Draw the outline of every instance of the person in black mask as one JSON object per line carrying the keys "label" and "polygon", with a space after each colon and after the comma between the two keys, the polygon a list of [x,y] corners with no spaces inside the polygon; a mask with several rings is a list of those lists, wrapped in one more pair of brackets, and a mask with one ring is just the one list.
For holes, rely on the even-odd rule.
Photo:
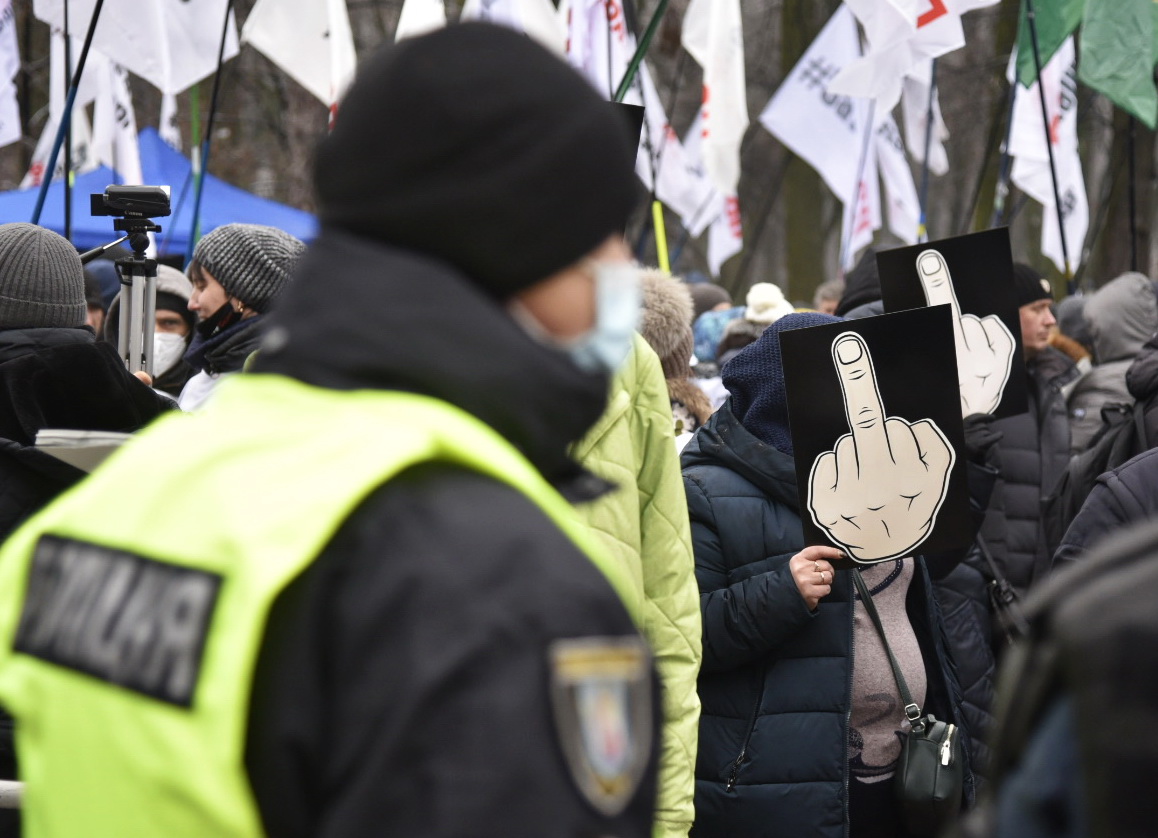
{"label": "person in black mask", "polygon": [[229,224],[217,228],[199,240],[187,272],[194,289],[187,307],[196,314],[199,321],[185,360],[198,371],[186,384],[178,398],[181,410],[192,411],[202,406],[222,376],[241,370],[249,356],[257,349],[262,337],[263,316],[288,283],[294,265],[306,246],[294,236],[272,227],[249,224]]}

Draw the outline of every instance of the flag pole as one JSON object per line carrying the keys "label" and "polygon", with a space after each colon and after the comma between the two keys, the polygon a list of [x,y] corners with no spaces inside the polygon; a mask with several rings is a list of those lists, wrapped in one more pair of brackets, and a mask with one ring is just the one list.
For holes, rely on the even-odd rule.
{"label": "flag pole", "polygon": [[31,222],[38,225],[55,167],[71,120],[71,115],[83,71],[104,0],[98,0],[95,4],[77,67],[70,84],[66,104],[40,187]]}
{"label": "flag pole", "polygon": [[933,58],[931,62],[930,87],[927,104],[920,200],[920,209],[918,233],[918,242],[928,241],[927,220],[928,195],[930,172],[930,165],[929,160],[931,148],[934,117],[934,105],[937,81],[936,79],[937,59]]}
{"label": "flag pole", "polygon": [[1131,271],[1138,272],[1137,248],[1137,210],[1136,187],[1136,120],[1132,113],[1129,117],[1129,128],[1127,137],[1128,149],[1128,193],[1129,209]]}
{"label": "flag pole", "polygon": [[218,102],[225,48],[233,5],[233,0],[228,0],[226,7],[210,104],[205,130],[202,138],[199,170],[196,181],[192,222],[185,260],[186,266],[190,262],[200,233],[200,216],[205,178],[208,172],[210,146]]}
{"label": "flag pole", "polygon": [[1069,256],[1065,233],[1063,209],[1061,201],[1049,121],[1048,109],[1041,77],[1042,69],[1041,55],[1036,25],[1035,9],[1033,0],[1026,0],[1027,20],[1030,32],[1041,109],[1055,202],[1055,207],[1065,270],[1067,295],[1073,295],[1076,289],[1073,278],[1073,273]]}
{"label": "flag pole", "polygon": [[1013,81],[1008,92],[1006,110],[1006,128],[1003,142],[1000,148],[1000,160],[997,184],[996,183],[990,227],[995,227],[1007,222],[1006,215],[1006,200],[1008,196],[1012,164],[1012,159],[1009,150],[1012,134],[1012,125],[1013,111],[1016,99],[1016,92],[1019,82],[1015,74]]}
{"label": "flag pole", "polygon": [[640,41],[614,96],[614,102],[622,102],[633,81],[648,50],[664,14],[671,0],[660,0],[659,4],[648,25],[643,37]]}
{"label": "flag pole", "polygon": [[[65,239],[71,239],[72,225],[72,175],[73,161],[72,157],[73,137],[72,114],[70,109],[65,119],[66,133],[63,151],[64,155],[64,189],[63,193],[64,205],[63,234]],[[65,94],[71,85],[72,59],[70,20],[67,1],[63,4],[64,44],[64,56],[66,85]]]}

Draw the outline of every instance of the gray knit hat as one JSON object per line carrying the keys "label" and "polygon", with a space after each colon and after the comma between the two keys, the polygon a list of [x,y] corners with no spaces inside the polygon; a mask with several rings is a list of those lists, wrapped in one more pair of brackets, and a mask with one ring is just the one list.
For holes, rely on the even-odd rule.
{"label": "gray knit hat", "polygon": [[276,228],[260,225],[235,223],[218,227],[199,240],[192,259],[212,275],[228,293],[259,313],[265,313],[289,281],[296,261],[304,253],[306,246],[294,236]]}
{"label": "gray knit hat", "polygon": [[83,268],[77,251],[66,239],[51,230],[24,222],[0,224],[0,329],[55,327],[79,327],[85,325],[87,312]]}

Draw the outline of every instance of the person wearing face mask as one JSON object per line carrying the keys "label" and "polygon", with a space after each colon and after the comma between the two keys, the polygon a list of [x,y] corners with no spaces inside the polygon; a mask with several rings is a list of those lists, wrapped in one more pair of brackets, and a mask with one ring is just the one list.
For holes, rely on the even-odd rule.
{"label": "person wearing face mask", "polygon": [[[156,424],[0,552],[0,700],[29,723],[18,743],[38,792],[26,798],[30,838],[85,836],[438,836],[653,835],[660,695],[632,582],[577,520],[571,503],[595,498],[610,487],[571,460],[566,450],[604,411],[611,373],[631,349],[640,291],[621,233],[635,204],[634,147],[622,119],[574,70],[530,38],[493,25],[470,22],[387,46],[363,62],[314,163],[320,230],[277,303],[259,353],[247,371],[222,383],[205,409]],[[91,609],[68,609],[65,592],[94,597]],[[175,497],[195,500],[198,526],[192,527]]]}
{"label": "person wearing face mask", "polygon": [[[158,265],[155,320],[154,327],[153,376],[153,389],[177,399],[187,382],[197,371],[183,359],[193,338],[196,321],[195,313],[188,308],[194,287],[182,272],[168,265]],[[104,329],[105,340],[115,346],[118,340],[120,300],[119,295],[110,306]]]}
{"label": "person wearing face mask", "polygon": [[295,237],[276,228],[252,224],[228,224],[217,228],[199,240],[188,268],[188,277],[194,287],[187,306],[199,319],[184,360],[197,371],[180,392],[179,405],[185,411],[196,410],[203,405],[223,376],[240,371],[260,343],[265,323],[265,315],[289,281],[294,265],[306,246]]}

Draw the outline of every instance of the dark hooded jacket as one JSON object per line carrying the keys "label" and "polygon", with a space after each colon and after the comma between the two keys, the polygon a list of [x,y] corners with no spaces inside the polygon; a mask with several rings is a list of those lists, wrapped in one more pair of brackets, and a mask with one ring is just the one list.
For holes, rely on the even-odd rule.
{"label": "dark hooded jacket", "polygon": [[1127,388],[1127,371],[1145,344],[1158,330],[1158,301],[1151,281],[1141,273],[1125,273],[1102,287],[1090,297],[1084,308],[1084,315],[1093,345],[1095,366],[1077,382],[1067,400],[1070,415],[1071,453],[1075,454],[1085,450],[1102,425],[1101,408],[1110,403],[1131,404],[1133,400]]}
{"label": "dark hooded jacket", "polygon": [[1146,433],[1146,444],[1151,445],[1158,444],[1158,333],[1149,339],[1138,352],[1126,375],[1126,381],[1131,396],[1143,404]]}
{"label": "dark hooded jacket", "polygon": [[37,431],[49,428],[134,432],[174,405],[129,374],[113,349],[107,344],[98,343],[88,328],[38,328],[0,331],[0,538],[6,538],[21,522],[84,476],[83,472],[34,447]]}
{"label": "dark hooded jacket", "polygon": [[[839,838],[846,836],[853,641],[852,580],[847,572],[836,573],[831,592],[810,612],[791,575],[788,561],[804,547],[793,457],[758,439],[734,414],[734,395],[693,438],[682,454],[703,620],[703,660],[699,685],[702,706],[697,768],[695,836],[809,836]],[[905,608],[921,648],[927,676],[926,711],[962,726],[959,690],[946,650],[940,616],[923,561],[917,558]],[[967,797],[972,798],[972,775],[968,775]]]}
{"label": "dark hooded jacket", "polygon": [[1056,544],[1048,544],[1043,524],[1043,501],[1053,490],[1070,460],[1069,424],[1063,389],[1081,375],[1073,361],[1056,349],[1046,348],[1027,364],[1029,412],[996,420],[992,426],[1003,435],[998,445],[997,465],[999,476],[981,532],[1005,578],[1022,595],[1048,572]]}
{"label": "dark hooded jacket", "polygon": [[[259,660],[249,717],[246,764],[268,837],[338,838],[382,834],[423,836],[500,835],[504,836],[585,835],[651,836],[659,711],[644,775],[621,814],[603,816],[589,804],[569,772],[553,715],[549,648],[560,637],[637,635],[629,615],[598,570],[529,499],[485,476],[447,465],[426,465],[396,476],[366,499],[302,576],[274,604]],[[535,343],[496,302],[449,265],[325,228],[298,266],[295,282],[281,298],[253,372],[283,374],[321,388],[407,391],[442,399],[487,423],[523,453],[566,497],[590,499],[607,485],[570,461],[565,448],[601,415],[609,385],[605,376],[582,373],[564,354]]]}

